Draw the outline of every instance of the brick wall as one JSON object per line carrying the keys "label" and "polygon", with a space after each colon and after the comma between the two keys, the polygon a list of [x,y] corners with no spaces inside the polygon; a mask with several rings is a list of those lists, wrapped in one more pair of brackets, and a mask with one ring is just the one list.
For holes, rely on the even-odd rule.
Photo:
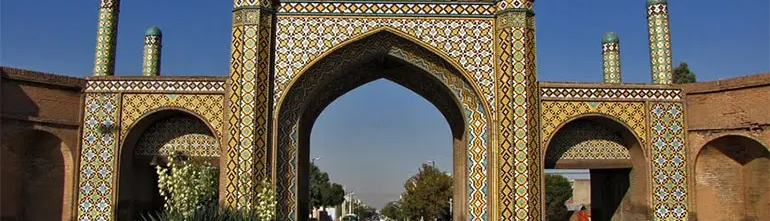
{"label": "brick wall", "polygon": [[[770,160],[767,147],[770,142],[770,73],[710,82],[696,83],[684,85],[686,108],[688,156],[690,183],[691,208],[695,210],[695,214],[699,220],[739,220],[745,217],[756,217],[760,220],[770,220],[770,215],[766,208],[770,208],[770,176]],[[752,147],[758,152],[754,160],[746,164],[742,163],[739,156],[729,155],[739,148],[747,148]]]}
{"label": "brick wall", "polygon": [[[79,152],[78,148],[81,105],[81,91],[86,81],[82,79],[4,67],[0,67],[0,140],[2,144],[3,167],[0,186],[3,186],[2,209],[0,213],[0,220],[21,220],[20,213],[25,213],[19,208],[37,208],[41,206],[54,208],[46,209],[47,213],[32,213],[26,216],[33,220],[69,220],[72,216],[75,174]],[[44,185],[28,185],[35,180],[25,179],[15,179],[25,172],[30,172],[29,162],[49,162],[51,179]],[[31,189],[27,195],[23,196],[4,193],[17,192],[23,187]],[[33,157],[26,160],[24,155]]]}

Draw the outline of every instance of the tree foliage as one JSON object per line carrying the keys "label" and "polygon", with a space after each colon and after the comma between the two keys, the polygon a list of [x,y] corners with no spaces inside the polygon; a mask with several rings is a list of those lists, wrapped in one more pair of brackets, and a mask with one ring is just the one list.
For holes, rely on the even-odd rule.
{"label": "tree foliage", "polygon": [[690,70],[688,64],[685,62],[681,62],[678,66],[673,69],[672,74],[673,79],[672,79],[674,84],[681,84],[692,83],[696,82],[696,77],[695,73]]}
{"label": "tree foliage", "polygon": [[376,209],[367,205],[357,204],[355,204],[353,209],[353,213],[357,216],[362,219],[367,219],[372,217],[377,214],[376,213]]}
{"label": "tree foliage", "polygon": [[381,213],[383,215],[391,219],[403,219],[406,215],[403,210],[402,206],[402,202],[400,200],[398,201],[393,201],[388,203],[382,208]]}
{"label": "tree foliage", "polygon": [[344,200],[344,190],[341,184],[331,183],[327,173],[322,171],[315,165],[311,163],[310,166],[309,180],[310,184],[310,208],[335,206],[341,204]]}
{"label": "tree foliage", "polygon": [[430,165],[424,164],[417,174],[408,179],[404,186],[405,190],[402,196],[402,208],[405,214],[411,219],[417,219],[424,218],[425,220],[444,219],[448,219],[451,217],[449,205],[449,201],[452,197],[453,186],[452,177],[445,173]]}
{"label": "tree foliage", "polygon": [[545,178],[546,200],[546,220],[551,221],[560,221],[569,219],[568,212],[565,204],[568,199],[572,197],[572,188],[570,183],[567,179],[560,175],[546,174]]}

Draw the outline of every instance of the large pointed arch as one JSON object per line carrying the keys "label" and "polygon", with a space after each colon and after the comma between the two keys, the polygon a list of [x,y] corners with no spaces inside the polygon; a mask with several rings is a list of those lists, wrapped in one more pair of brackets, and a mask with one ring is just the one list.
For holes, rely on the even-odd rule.
{"label": "large pointed arch", "polygon": [[402,33],[385,27],[356,38],[324,54],[301,72],[288,88],[277,104],[273,121],[273,148],[269,154],[272,158],[272,175],[278,189],[279,201],[278,210],[279,218],[289,220],[298,220],[297,211],[305,211],[298,201],[302,200],[302,181],[299,177],[307,157],[309,130],[318,115],[329,103],[341,95],[365,83],[381,78],[386,78],[412,90],[427,99],[439,109],[449,122],[456,140],[460,140],[466,155],[464,162],[465,173],[463,173],[464,202],[456,202],[457,205],[466,205],[457,213],[467,220],[481,220],[487,216],[491,195],[486,194],[490,177],[487,162],[490,157],[490,113],[484,101],[469,79],[454,65],[434,51]]}

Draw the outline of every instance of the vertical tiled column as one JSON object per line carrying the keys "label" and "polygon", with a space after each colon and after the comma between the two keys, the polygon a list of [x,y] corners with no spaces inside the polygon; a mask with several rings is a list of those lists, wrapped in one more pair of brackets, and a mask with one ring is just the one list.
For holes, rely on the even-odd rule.
{"label": "vertical tiled column", "polygon": [[224,192],[223,200],[227,206],[246,209],[253,208],[254,199],[258,182],[269,177],[270,129],[272,88],[271,79],[273,63],[272,59],[273,27],[275,16],[274,8],[277,2],[269,0],[234,0],[232,39],[231,51],[230,82],[227,90],[228,96],[228,122],[226,143],[227,149],[226,154]]}
{"label": "vertical tiled column", "polygon": [[144,76],[160,76],[161,55],[162,37],[162,33],[159,28],[153,26],[148,28],[145,34],[144,46],[143,55],[143,64],[142,71]]}
{"label": "vertical tiled column", "polygon": [[77,203],[77,220],[101,220],[106,221],[115,220],[117,202],[115,198],[117,190],[116,180],[117,176],[117,159],[120,155],[119,151],[118,130],[120,111],[120,95],[116,93],[84,93],[83,121],[81,143],[81,150],[78,174]]}
{"label": "vertical tiled column", "polygon": [[110,76],[114,75],[116,39],[117,37],[119,8],[120,0],[101,0],[100,3],[98,28],[93,75],[96,76]]}
{"label": "vertical tiled column", "polygon": [[608,32],[603,36],[602,41],[603,74],[605,83],[621,83],[621,67],[620,62],[619,43],[619,39],[616,33],[612,32]]}
{"label": "vertical tiled column", "polygon": [[498,108],[497,118],[498,138],[498,183],[497,220],[540,220],[542,216],[541,211],[541,177],[540,158],[538,138],[538,92],[536,78],[535,25],[533,8],[534,0],[504,0],[497,3],[498,11],[496,15],[496,49],[495,47],[497,85],[496,100]]}
{"label": "vertical tiled column", "polygon": [[672,79],[671,46],[670,39],[668,9],[667,0],[647,0],[647,14],[649,38],[652,78],[652,82],[656,84],[672,84]]}

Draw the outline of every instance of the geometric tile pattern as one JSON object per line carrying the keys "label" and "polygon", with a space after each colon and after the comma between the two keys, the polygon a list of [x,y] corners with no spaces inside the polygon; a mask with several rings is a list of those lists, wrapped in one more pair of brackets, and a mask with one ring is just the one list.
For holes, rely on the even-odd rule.
{"label": "geometric tile pattern", "polygon": [[672,79],[671,49],[670,38],[669,25],[668,6],[666,1],[654,1],[658,3],[648,4],[652,2],[648,1],[647,10],[648,30],[649,34],[650,52],[652,76],[652,82],[656,84],[672,84]]}
{"label": "geometric tile pattern", "polygon": [[589,88],[578,88],[556,87],[541,87],[540,92],[541,99],[555,100],[559,99],[563,99],[567,100],[571,99],[588,100],[607,99],[618,100],[637,100],[641,101],[650,100],[662,100],[677,101],[682,99],[682,91],[679,89],[645,89],[623,88],[599,88],[595,87]]}
{"label": "geometric tile pattern", "polygon": [[498,78],[497,83],[496,101],[499,109],[498,140],[498,166],[500,170],[498,177],[498,212],[500,220],[539,220],[541,216],[540,205],[540,153],[537,129],[538,117],[538,94],[536,78],[535,33],[534,15],[526,10],[525,6],[530,7],[533,1],[526,1],[526,5],[519,1],[499,1],[502,7],[516,6],[517,11],[512,11],[501,14],[496,17],[497,46],[496,53]]}
{"label": "geometric tile pattern", "polygon": [[127,133],[141,117],[158,110],[169,108],[176,108],[190,112],[201,117],[206,124],[211,125],[215,137],[220,138],[223,130],[223,125],[224,97],[220,94],[123,94],[122,99],[121,111],[120,138],[124,137]]}
{"label": "geometric tile pattern", "polygon": [[497,8],[497,12],[501,13],[507,10],[523,10],[530,11],[530,12],[534,10],[534,0],[499,0],[497,1],[496,2]]}
{"label": "geometric tile pattern", "polygon": [[282,15],[278,17],[276,36],[275,94],[274,101],[276,105],[285,94],[290,82],[294,81],[303,70],[324,53],[362,35],[385,27],[394,29],[409,35],[413,40],[425,42],[429,48],[439,52],[448,60],[464,70],[460,70],[476,83],[472,86],[479,88],[494,111],[494,88],[493,41],[494,35],[492,18],[428,18],[424,17],[408,18],[345,17],[341,16],[324,16],[310,17]]}
{"label": "geometric tile pattern", "polygon": [[154,80],[88,80],[85,90],[85,92],[163,92],[217,92],[221,93],[225,91],[225,80],[207,81],[188,81],[170,80],[156,79]]}
{"label": "geometric tile pattern", "polygon": [[386,14],[392,16],[489,16],[494,14],[495,8],[494,4],[482,2],[464,2],[460,3],[452,2],[443,2],[439,3],[431,2],[401,2],[397,3],[379,2],[286,2],[281,4],[279,11],[279,15],[287,14],[302,15],[309,15],[313,14],[326,15],[333,13],[336,15],[382,15]]}
{"label": "geometric tile pattern", "polygon": [[114,75],[115,56],[119,8],[120,0],[100,0],[99,21],[98,27],[93,75],[96,76],[110,76]]}
{"label": "geometric tile pattern", "polygon": [[619,47],[619,43],[612,42],[610,43],[602,43],[603,48],[602,52],[603,60],[604,82],[607,83],[621,83],[621,72]]}
{"label": "geometric tile pattern", "polygon": [[545,148],[549,140],[553,139],[557,129],[572,119],[579,116],[589,114],[598,114],[602,116],[606,116],[616,120],[627,127],[639,140],[641,146],[645,147],[646,143],[647,127],[645,122],[646,116],[645,102],[602,102],[580,101],[541,101],[541,111],[540,120],[542,144]]}
{"label": "geometric tile pattern", "polygon": [[162,36],[158,35],[146,35],[145,38],[143,57],[143,66],[142,71],[144,76],[156,76],[160,75],[161,47]]}
{"label": "geometric tile pattern", "polygon": [[214,137],[207,125],[200,120],[192,116],[179,116],[161,120],[155,123],[144,132],[139,139],[134,153],[135,155],[152,156],[169,156],[178,151],[188,156],[195,157],[219,157],[220,148],[218,138]]}
{"label": "geometric tile pattern", "polygon": [[254,205],[257,181],[268,177],[269,172],[268,161],[270,129],[269,121],[272,107],[270,102],[271,84],[270,80],[272,67],[271,50],[274,14],[264,7],[269,5],[273,1],[247,0],[236,0],[233,15],[233,24],[230,75],[231,82],[228,97],[230,104],[228,124],[227,154],[225,191],[225,204],[231,207],[249,209]]}
{"label": "geometric tile pattern", "polygon": [[119,121],[119,115],[118,108],[120,104],[120,98],[118,94],[104,93],[86,93],[85,98],[83,120],[78,189],[77,194],[77,220],[113,220],[115,212],[115,180],[116,152],[118,148],[118,131],[116,127]]}
{"label": "geometric tile pattern", "polygon": [[545,162],[555,162],[560,159],[571,160],[630,160],[630,156],[628,150],[623,144],[621,137],[601,124],[589,121],[582,121],[578,120],[570,123],[561,128],[551,141],[545,156]]}
{"label": "geometric tile pattern", "polygon": [[[455,68],[424,45],[407,40],[403,37],[387,31],[383,31],[359,39],[324,55],[325,57],[309,67],[293,85],[291,91],[279,107],[277,141],[278,148],[276,169],[279,200],[278,211],[279,217],[287,217],[283,220],[296,220],[297,166],[299,146],[298,140],[300,124],[299,117],[311,101],[310,96],[322,90],[326,93],[337,89],[326,89],[327,83],[346,74],[354,79],[363,75],[347,72],[346,70],[352,69],[376,55],[386,54],[405,61],[431,74],[449,88],[457,100],[462,102],[463,111],[468,124],[466,130],[467,134],[469,165],[468,178],[470,211],[469,220],[488,220],[487,171],[486,167],[488,122],[483,100],[473,89],[469,81],[457,71],[449,71]],[[338,87],[347,87],[344,85],[334,84]]]}
{"label": "geometric tile pattern", "polygon": [[687,220],[688,216],[687,177],[685,164],[686,160],[686,152],[684,120],[684,104],[677,102],[656,102],[650,103],[649,107],[651,154],[652,198],[654,220]]}

